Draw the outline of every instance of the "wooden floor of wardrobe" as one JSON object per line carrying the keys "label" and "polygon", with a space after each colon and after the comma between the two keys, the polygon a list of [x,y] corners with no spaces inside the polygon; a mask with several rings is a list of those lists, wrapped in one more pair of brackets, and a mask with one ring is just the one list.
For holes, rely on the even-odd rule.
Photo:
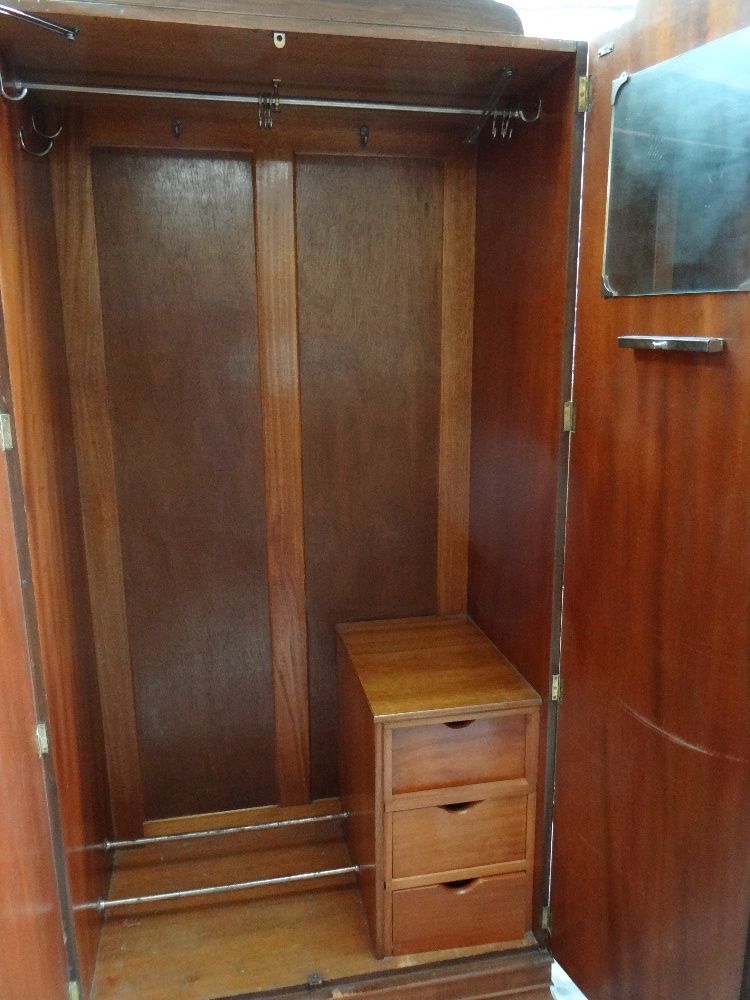
{"label": "wooden floor of wardrobe", "polygon": [[[417,966],[443,959],[517,948],[527,942],[377,960],[372,953],[364,912],[353,878],[343,877],[308,887],[290,886],[279,892],[279,888],[110,911],[103,930],[92,1000],[211,1000],[305,984],[312,973],[327,981],[367,975],[380,971]],[[118,852],[109,895],[113,898],[350,865],[339,821],[291,831],[231,835],[211,841],[185,842]]]}

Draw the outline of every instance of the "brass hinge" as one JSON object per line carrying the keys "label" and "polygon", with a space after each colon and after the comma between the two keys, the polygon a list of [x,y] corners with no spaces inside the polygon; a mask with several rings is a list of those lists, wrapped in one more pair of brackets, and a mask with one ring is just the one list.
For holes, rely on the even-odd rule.
{"label": "brass hinge", "polygon": [[550,906],[543,906],[541,913],[541,926],[542,930],[549,932],[551,931],[551,922],[552,918]]}
{"label": "brass hinge", "polygon": [[71,980],[68,984],[68,1000],[81,1000],[81,994],[80,985],[77,980]]}
{"label": "brass hinge", "polygon": [[576,426],[576,403],[572,400],[564,402],[563,415],[563,428],[564,432],[574,433]]}
{"label": "brass hinge", "polygon": [[0,451],[10,451],[13,447],[13,439],[10,415],[7,413],[0,413]]}
{"label": "brass hinge", "polygon": [[562,698],[562,678],[560,673],[552,675],[551,697],[553,702],[561,702]]}
{"label": "brass hinge", "polygon": [[36,725],[35,734],[35,740],[38,754],[41,758],[49,753],[49,743],[48,732],[46,724],[41,722]]}
{"label": "brass hinge", "polygon": [[577,111],[580,113],[586,113],[591,109],[593,88],[592,79],[591,75],[581,75],[578,79],[578,88]]}

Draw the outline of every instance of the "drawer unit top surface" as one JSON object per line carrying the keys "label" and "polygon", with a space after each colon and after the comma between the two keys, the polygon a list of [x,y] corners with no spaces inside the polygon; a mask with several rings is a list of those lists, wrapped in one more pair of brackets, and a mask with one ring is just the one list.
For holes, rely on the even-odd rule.
{"label": "drawer unit top surface", "polygon": [[424,618],[338,625],[339,638],[359,679],[375,720],[382,721],[518,708],[536,707],[540,702],[540,697],[477,627],[464,618],[446,617]]}

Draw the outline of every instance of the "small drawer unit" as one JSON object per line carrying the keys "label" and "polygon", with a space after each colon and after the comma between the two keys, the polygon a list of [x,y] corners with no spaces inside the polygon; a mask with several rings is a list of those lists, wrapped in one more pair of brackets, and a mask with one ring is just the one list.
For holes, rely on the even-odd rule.
{"label": "small drawer unit", "polygon": [[338,634],[340,692],[341,788],[343,807],[348,812],[347,837],[352,860],[360,866],[359,882],[375,948],[380,956],[522,941],[531,928],[536,773],[540,697],[472,622],[454,616],[339,625]]}

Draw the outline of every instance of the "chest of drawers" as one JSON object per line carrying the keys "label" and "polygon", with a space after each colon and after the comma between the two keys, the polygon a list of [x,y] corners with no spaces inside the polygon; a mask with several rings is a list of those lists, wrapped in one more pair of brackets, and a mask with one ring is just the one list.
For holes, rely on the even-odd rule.
{"label": "chest of drawers", "polygon": [[381,956],[522,940],[531,927],[535,798],[540,698],[473,623],[461,618],[434,617],[341,625],[338,629],[342,805],[347,812],[347,838],[353,861],[360,866],[359,882],[376,953]]}

